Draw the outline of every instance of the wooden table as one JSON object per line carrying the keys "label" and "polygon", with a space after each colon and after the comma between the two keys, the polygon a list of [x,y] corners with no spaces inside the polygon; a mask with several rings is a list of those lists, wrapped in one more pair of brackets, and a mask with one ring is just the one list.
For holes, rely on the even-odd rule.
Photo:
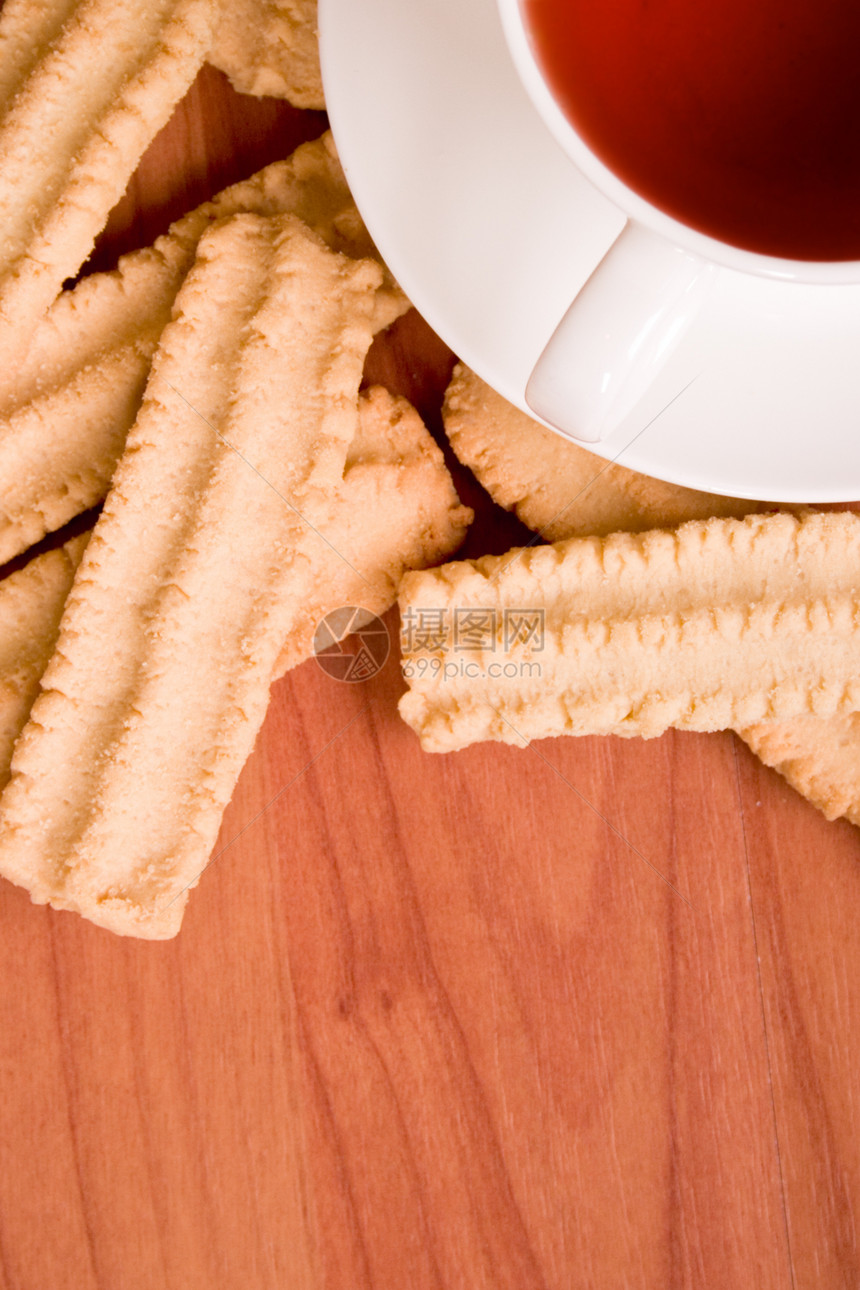
{"label": "wooden table", "polygon": [[[670,734],[652,743],[607,739],[551,740],[525,751],[489,745],[446,757],[425,756],[395,711],[402,684],[394,659],[367,684],[340,684],[310,661],[275,687],[269,716],[225,819],[217,852],[174,943],[125,942],[70,915],[32,907],[23,891],[0,884],[0,1290],[538,1290],[858,1288],[859,1094],[855,1071],[860,1010],[860,834],[847,824],[829,824],[731,735]],[[146,157],[95,258],[100,266],[151,238],[183,209],[324,129],[325,117],[237,97],[207,69]],[[413,314],[373,350],[369,374],[411,397],[434,430],[453,357]],[[505,550],[524,533],[458,468],[461,492],[480,512],[467,551]]]}

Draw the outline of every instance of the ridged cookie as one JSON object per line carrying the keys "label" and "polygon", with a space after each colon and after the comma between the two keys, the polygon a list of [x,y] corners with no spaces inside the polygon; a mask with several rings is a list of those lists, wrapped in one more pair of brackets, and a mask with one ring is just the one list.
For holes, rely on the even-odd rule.
{"label": "ridged cookie", "polygon": [[464,365],[456,366],[445,397],[443,416],[446,433],[457,458],[472,471],[494,500],[549,542],[576,536],[605,535],[617,531],[639,532],[654,527],[672,527],[688,520],[724,516],[738,517],[766,509],[768,504],[701,492],[656,480],[605,460],[537,423],[507,401]]}
{"label": "ridged cookie", "polygon": [[[689,522],[676,530],[572,540],[407,575],[400,590],[405,672],[411,688],[401,701],[401,713],[430,751],[450,751],[487,738],[515,743],[562,734],[659,735],[668,728],[716,730],[805,715],[830,716],[860,709],[860,517],[844,512],[797,517],[780,515]],[[445,629],[436,640],[416,640],[414,632],[441,612]],[[471,650],[458,639],[458,617],[472,627]],[[474,625],[482,619],[493,628],[483,641]]]}
{"label": "ridged cookie", "polygon": [[[473,512],[460,504],[440,450],[412,406],[377,386],[360,396],[358,430],[348,452],[343,476],[329,523],[321,527],[318,541],[310,541],[307,554],[311,565],[311,593],[294,620],[275,667],[276,678],[313,655],[313,633],[319,621],[342,606],[355,605],[373,614],[383,614],[394,603],[403,571],[434,565],[454,553],[462,542]],[[65,603],[89,533],[68,542],[63,548],[38,557],[0,583],[0,790],[7,781],[14,743],[26,723],[43,674],[53,652]]]}
{"label": "ridged cookie", "polygon": [[222,0],[219,20],[208,61],[227,74],[235,90],[253,95],[285,98],[298,107],[306,109],[323,109],[325,105],[320,68],[317,27],[317,0]]}
{"label": "ridged cookie", "polygon": [[0,235],[0,372],[21,358],[37,324],[59,292],[65,279],[73,277],[90,253],[112,207],[122,195],[140,157],[195,78],[211,43],[216,0],[60,0],[53,5],[34,0],[7,0],[0,12]]}
{"label": "ridged cookie", "polygon": [[334,609],[353,604],[379,616],[394,604],[404,571],[431,566],[450,556],[461,544],[474,513],[460,504],[440,450],[411,404],[376,386],[361,396],[358,433],[350,446],[336,507],[317,541],[309,537],[308,556],[313,565],[310,595],[296,611],[293,628],[278,661],[277,676],[312,654],[313,635],[318,622]]}
{"label": "ridged cookie", "polygon": [[66,599],[89,537],[88,532],[72,539],[61,548],[38,556],[22,568],[0,581],[0,790],[7,784],[13,747],[25,724],[38,690],[41,677],[53,652]]}
{"label": "ridged cookie", "polygon": [[15,746],[11,777],[0,802],[0,873],[29,890],[35,901],[73,910],[114,931],[156,939],[176,934],[187,895],[207,863],[226,803],[263,719],[275,665],[311,590],[310,535],[329,522],[350,443],[357,433],[359,381],[373,333],[375,297],[383,276],[379,264],[334,253],[296,218],[238,215],[215,226],[201,239],[195,263],[180,291],[173,320],[164,331],[143,404],[65,609],[59,640],[28,723]]}
{"label": "ridged cookie", "polygon": [[[141,400],[151,359],[201,235],[215,220],[243,211],[267,215],[294,212],[336,249],[357,257],[377,255],[350,195],[329,133],[320,139],[300,147],[289,160],[268,166],[250,179],[234,185],[179,220],[152,247],[123,256],[116,271],[87,276],[72,290],[63,292],[38,327],[24,359],[0,372],[0,565],[102,500]],[[384,329],[409,306],[387,272],[375,302],[375,330]]]}
{"label": "ridged cookie", "polygon": [[[553,541],[581,535],[670,527],[685,520],[758,509],[755,503],[701,493],[657,481],[603,461],[534,422],[499,395],[461,364],[456,370],[446,396],[444,416],[446,430],[457,457],[472,470],[498,503],[513,511],[534,531]],[[860,826],[860,717],[854,714],[830,717],[802,717],[778,723],[767,723],[737,731],[761,760],[779,772],[797,790],[831,819],[843,816]]]}

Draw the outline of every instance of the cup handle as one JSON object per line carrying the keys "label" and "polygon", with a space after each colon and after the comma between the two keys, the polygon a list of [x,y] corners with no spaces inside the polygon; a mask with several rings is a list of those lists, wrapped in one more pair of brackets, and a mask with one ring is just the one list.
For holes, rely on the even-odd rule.
{"label": "cup handle", "polygon": [[535,365],[526,387],[526,402],[536,415],[571,438],[588,443],[604,439],[636,405],[680,341],[712,288],[716,268],[703,258],[678,247],[635,221],[629,221],[570,306]]}

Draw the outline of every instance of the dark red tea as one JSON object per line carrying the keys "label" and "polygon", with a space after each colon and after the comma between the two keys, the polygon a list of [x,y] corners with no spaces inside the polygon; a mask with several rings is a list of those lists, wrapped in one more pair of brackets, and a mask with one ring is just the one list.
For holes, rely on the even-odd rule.
{"label": "dark red tea", "polygon": [[683,223],[734,245],[766,254],[806,260],[860,260],[860,0],[521,0],[537,58],[561,107],[594,153],[632,189]]}

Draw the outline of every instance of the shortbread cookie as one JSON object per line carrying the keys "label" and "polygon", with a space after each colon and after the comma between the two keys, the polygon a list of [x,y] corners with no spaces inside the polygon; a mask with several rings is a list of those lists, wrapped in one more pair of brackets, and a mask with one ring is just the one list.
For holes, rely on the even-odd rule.
{"label": "shortbread cookie", "polygon": [[62,547],[32,559],[27,565],[0,581],[0,790],[8,780],[13,746],[25,724],[38,690],[41,677],[53,652],[66,599],[89,536],[85,533],[72,539]]}
{"label": "shortbread cookie", "polygon": [[443,560],[459,549],[474,513],[460,504],[440,450],[411,404],[377,386],[361,396],[358,434],[350,446],[337,504],[327,525],[316,540],[308,537],[308,557],[312,562],[311,591],[306,601],[296,608],[294,624],[278,661],[277,675],[311,656],[314,631],[319,621],[334,609],[353,604],[374,614],[383,614],[394,602],[405,570],[424,568]]}
{"label": "shortbread cookie", "polygon": [[156,355],[144,401],[66,606],[58,643],[28,723],[16,744],[9,783],[0,802],[0,873],[28,889],[35,901],[73,910],[114,931],[152,938],[172,937],[178,929],[187,895],[207,863],[226,803],[262,722],[278,657],[312,591],[309,537],[330,521],[348,450],[357,432],[359,381],[373,333],[375,296],[383,277],[379,264],[335,254],[296,218],[238,215],[205,234]]}
{"label": "shortbread cookie", "polygon": [[[530,528],[553,541],[591,533],[602,535],[615,530],[639,531],[651,527],[670,527],[685,520],[713,515],[741,514],[758,508],[755,503],[697,492],[657,481],[605,462],[532,421],[462,365],[457,368],[447,393],[444,415],[446,429],[457,457],[473,471],[497,502],[514,511]],[[809,716],[749,728],[738,732],[765,764],[777,770],[798,791],[832,819],[842,815],[860,826],[860,718],[852,714],[827,718]]]}
{"label": "shortbread cookie", "polygon": [[6,0],[0,15],[0,229],[0,371],[20,359],[39,320],[60,291],[64,280],[75,275],[90,253],[112,207],[122,195],[139,158],[194,79],[212,41],[216,0],[61,0],[49,5],[37,0]]}
{"label": "shortbread cookie", "polygon": [[296,106],[306,109],[323,109],[325,105],[320,69],[317,26],[317,0],[221,0],[220,17],[208,61],[227,74],[236,90],[253,95],[286,98]]}
{"label": "shortbread cookie", "polygon": [[860,712],[823,718],[804,716],[781,722],[763,723],[738,732],[760,759],[781,774],[789,784],[816,806],[831,820],[842,817],[860,826]]}
{"label": "shortbread cookie", "polygon": [[537,423],[507,401],[466,367],[458,364],[446,394],[443,415],[446,432],[457,458],[472,471],[497,503],[516,514],[521,521],[550,542],[575,536],[604,535],[617,531],[639,532],[656,526],[671,527],[689,520],[723,516],[739,517],[768,508],[764,503],[705,493],[656,480],[607,461]]}
{"label": "shortbread cookie", "polygon": [[[153,352],[203,231],[214,221],[241,211],[270,215],[293,212],[317,231],[334,249],[358,257],[377,255],[351,198],[329,133],[299,148],[288,161],[272,164],[248,180],[234,185],[176,222],[152,247],[123,256],[116,271],[85,277],[73,290],[63,292],[37,329],[24,360],[0,372],[0,565],[102,500],[140,403]],[[375,302],[375,329],[384,329],[409,306],[387,271]]]}
{"label": "shortbread cookie", "polygon": [[[401,701],[401,713],[430,751],[450,751],[486,738],[521,744],[532,739],[564,734],[659,735],[668,728],[716,730],[808,715],[828,717],[860,708],[860,517],[845,512],[805,516],[778,515],[690,522],[676,530],[572,540],[407,575],[400,590],[405,672],[411,688]],[[426,619],[439,629],[438,639],[428,639]]]}
{"label": "shortbread cookie", "polygon": [[[452,555],[461,544],[474,514],[460,503],[440,450],[411,405],[376,386],[360,397],[358,430],[348,452],[344,474],[329,523],[321,529],[318,541],[311,538],[307,554],[312,566],[310,596],[298,612],[274,670],[276,677],[309,658],[313,651],[313,634],[320,619],[348,604],[381,616],[394,604],[400,580],[405,570],[427,567]],[[14,743],[25,724],[53,649],[68,592],[89,533],[35,560],[0,583],[0,789],[6,784]]]}

